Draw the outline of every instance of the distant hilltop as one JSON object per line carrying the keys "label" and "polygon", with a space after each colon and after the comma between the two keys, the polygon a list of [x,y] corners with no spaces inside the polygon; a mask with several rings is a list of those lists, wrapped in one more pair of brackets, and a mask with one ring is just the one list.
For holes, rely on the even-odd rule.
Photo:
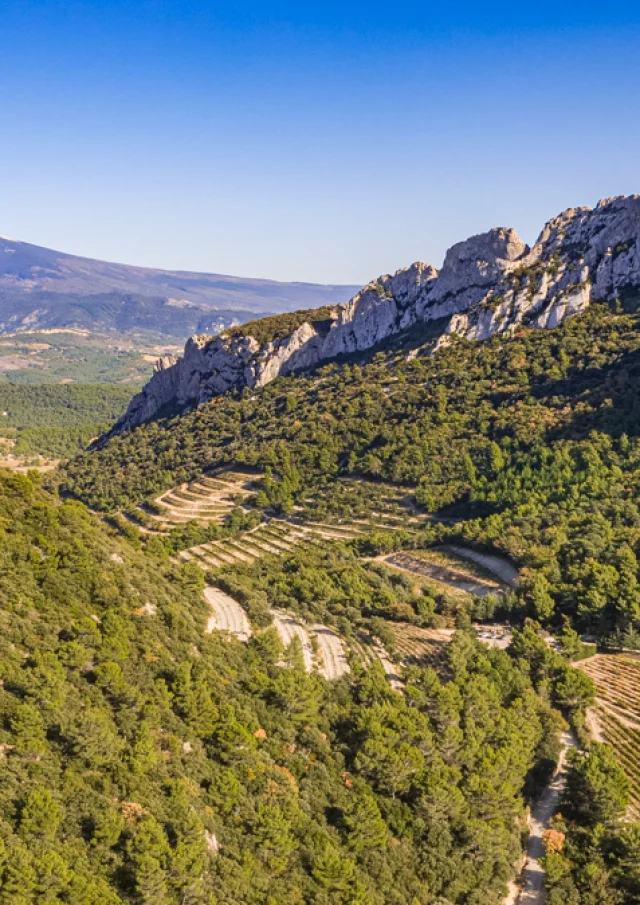
{"label": "distant hilltop", "polygon": [[216,274],[159,270],[107,262],[75,256],[0,236],[0,334],[52,328],[76,328],[102,332],[109,329],[127,333],[143,330],[184,338],[194,333],[214,333],[252,318],[308,307],[331,305],[347,301],[359,287],[305,283],[289,283]]}
{"label": "distant hilltop", "polygon": [[259,387],[278,377],[309,368],[342,355],[366,350],[403,332],[409,337],[417,325],[433,322],[434,350],[458,336],[480,341],[498,333],[511,333],[522,327],[551,328],[586,309],[592,300],[638,297],[640,290],[640,195],[601,200],[595,208],[571,208],[548,222],[532,249],[521,241],[513,229],[499,227],[453,246],[448,252],[441,270],[422,262],[370,282],[346,304],[255,321],[241,329],[227,330],[216,337],[194,336],[187,343],[183,357],[161,359],[151,380],[134,399],[113,432],[125,431],[153,418],[161,409],[185,410],[233,388]]}

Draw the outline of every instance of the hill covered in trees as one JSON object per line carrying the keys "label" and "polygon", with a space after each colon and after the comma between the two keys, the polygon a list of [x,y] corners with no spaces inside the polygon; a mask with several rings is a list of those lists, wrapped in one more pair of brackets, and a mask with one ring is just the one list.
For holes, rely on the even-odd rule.
{"label": "hill covered in trees", "polygon": [[639,316],[632,298],[623,303],[599,304],[551,331],[522,328],[513,336],[475,343],[459,338],[433,356],[428,339],[418,326],[369,352],[327,364],[310,373],[278,379],[263,388],[227,393],[181,417],[164,417],[109,441],[102,449],[80,455],[65,468],[64,488],[96,508],[111,511],[136,503],[178,483],[195,478],[206,468],[236,461],[268,470],[256,506],[286,514],[316,494],[322,496],[324,512],[342,510],[341,477],[380,479],[404,486],[421,508],[458,519],[451,537],[505,553],[521,567],[520,597],[527,613],[544,622],[569,615],[580,629],[604,635],[637,627],[640,616],[638,585],[640,422],[640,349]]}
{"label": "hill covered in trees", "polygon": [[16,456],[44,455],[51,457],[70,457],[85,447],[127,406],[132,390],[126,386],[110,384],[59,384],[34,386],[0,382],[0,440],[5,439],[10,450]]}
{"label": "hill covered in trees", "polygon": [[[511,654],[483,647],[463,625],[447,649],[446,677],[419,667],[408,673],[404,695],[393,691],[377,665],[333,683],[305,671],[296,645],[284,653],[272,629],[244,644],[205,630],[207,615],[200,570],[139,551],[110,532],[80,504],[41,490],[38,477],[0,473],[0,622],[0,899],[4,904],[60,902],[78,905],[205,903],[209,905],[298,905],[387,905],[501,902],[519,850],[525,799],[556,758],[559,717],[547,702],[546,682],[550,676],[558,693],[558,654],[538,650],[536,631],[522,631]],[[617,851],[595,870],[603,878],[620,868],[614,887],[627,895],[625,860],[634,857],[633,839],[616,835],[613,823],[624,800],[624,787],[605,815]],[[599,779],[578,766],[575,780],[586,790]],[[572,867],[557,863],[566,887]],[[598,787],[605,808],[607,788]]]}
{"label": "hill covered in trees", "polygon": [[[480,344],[459,338],[433,356],[429,337],[415,328],[376,349],[253,389],[228,393],[183,416],[160,419],[80,455],[54,476],[0,474],[0,902],[16,905],[56,902],[87,905],[502,905],[526,835],[526,809],[550,775],[560,750],[560,729],[569,721],[583,748],[569,762],[566,796],[546,838],[545,870],[550,905],[637,905],[640,895],[638,824],[621,822],[629,802],[629,785],[611,747],[589,742],[584,711],[595,699],[592,681],[569,664],[585,652],[570,624],[600,635],[631,633],[638,622],[639,318],[633,304],[598,305],[552,331],[528,330]],[[234,501],[229,523],[214,529],[231,533],[267,514],[329,520],[354,510],[375,517],[377,484],[394,485],[422,514],[419,528],[323,540],[313,555],[303,549],[221,571],[216,581],[245,605],[254,634],[244,642],[210,629],[202,568],[174,556],[183,545],[152,532],[112,530],[84,504],[110,515],[229,462],[251,467],[256,491]],[[278,604],[341,631],[368,630],[384,641],[391,624],[429,625],[438,603],[406,581],[394,581],[380,564],[364,562],[383,549],[440,543],[444,539],[506,554],[520,567],[519,585],[503,599],[514,626],[508,650],[492,649],[478,641],[464,605],[450,609],[458,630],[433,664],[406,665],[401,693],[390,685],[379,662],[352,661],[351,672],[332,682],[306,669],[299,643],[284,650],[267,612]],[[562,626],[556,651],[538,634],[539,622]],[[188,522],[184,535],[208,530]],[[31,418],[49,417],[34,404]]]}

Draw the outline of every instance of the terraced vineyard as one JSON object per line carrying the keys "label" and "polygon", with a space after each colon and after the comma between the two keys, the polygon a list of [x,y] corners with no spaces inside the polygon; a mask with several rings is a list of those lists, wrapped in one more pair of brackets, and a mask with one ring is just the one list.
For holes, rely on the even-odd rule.
{"label": "terraced vineyard", "polygon": [[446,647],[454,633],[454,629],[435,629],[425,628],[406,623],[389,623],[395,637],[395,647],[403,663],[430,666],[436,668],[442,665]]}
{"label": "terraced vineyard", "polygon": [[362,526],[368,531],[378,529],[381,525],[412,530],[422,521],[421,515],[413,499],[413,493],[405,487],[399,487],[386,483],[380,483],[350,478],[341,478],[332,487],[328,496],[325,490],[305,499],[302,509],[305,518],[311,521],[346,519],[356,525]]}
{"label": "terraced vineyard", "polygon": [[[318,623],[310,625],[304,623],[296,615],[283,610],[272,609],[273,625],[286,649],[296,637],[300,642],[304,665],[307,672],[317,671],[329,680],[335,680],[350,672],[348,654],[353,654],[365,663],[369,663],[375,658],[379,659],[392,687],[400,691],[403,685],[399,669],[391,660],[382,645],[365,635],[349,649],[335,631],[329,627]],[[247,642],[253,633],[246,614],[238,603],[223,591],[213,586],[206,586],[205,595],[211,611],[205,632],[223,631],[243,642]]]}
{"label": "terraced vineyard", "polygon": [[[475,551],[458,547],[454,549],[460,552],[455,557],[450,555],[448,546],[423,550],[401,551],[378,558],[387,565],[425,578],[434,583],[452,588],[466,595],[472,594],[481,597],[491,594],[501,594],[506,586],[502,580],[496,580],[487,568],[480,568],[474,561]],[[499,557],[487,557],[496,560],[500,562]]]}
{"label": "terraced vineyard", "polygon": [[244,611],[235,600],[221,590],[215,587],[209,586],[204,590],[205,597],[211,609],[211,615],[207,623],[206,633],[210,633],[215,630],[227,632],[242,641],[248,641],[251,636],[251,628],[247,617]]}
{"label": "terraced vineyard", "polygon": [[181,525],[193,520],[221,523],[237,505],[241,505],[247,498],[255,492],[255,483],[261,476],[259,472],[227,470],[208,475],[204,474],[197,481],[185,483],[162,494],[155,499],[150,506],[140,505],[134,515],[140,517],[146,527],[161,531],[166,531],[177,525]]}
{"label": "terraced vineyard", "polygon": [[338,679],[350,671],[349,665],[344,645],[339,636],[330,628],[320,624],[306,625],[293,614],[278,610],[273,610],[273,623],[285,647],[296,637],[300,640],[305,667],[309,673],[316,668],[326,678],[330,680]]}
{"label": "terraced vineyard", "polygon": [[[371,485],[375,490],[376,510],[365,515],[356,504],[348,516],[332,512],[328,513],[313,500],[295,510],[289,519],[270,518],[256,527],[230,538],[225,538],[188,548],[179,554],[181,559],[195,562],[207,572],[233,564],[249,563],[269,555],[276,556],[288,554],[301,543],[321,543],[328,540],[349,540],[361,535],[381,530],[416,530],[425,517],[409,516],[402,505],[407,492],[387,485]],[[227,471],[169,491],[157,498],[153,505],[154,509],[163,508],[166,512],[154,514],[155,524],[162,530],[195,519],[221,522],[231,509],[256,490],[259,473],[251,475],[236,471]],[[363,482],[344,482],[341,492],[351,502],[351,483],[360,495],[371,488]],[[196,494],[203,494],[202,500],[195,500]]]}
{"label": "terraced vineyard", "polygon": [[231,538],[226,538],[195,546],[183,551],[179,555],[181,559],[194,562],[207,572],[229,565],[252,562],[266,556],[281,556],[292,552],[295,547],[302,543],[320,543],[325,540],[348,539],[355,537],[364,530],[353,526],[338,526],[330,524],[304,524],[293,521],[271,519],[251,530]]}
{"label": "terraced vineyard", "polygon": [[[124,518],[143,530],[163,532],[192,521],[221,523],[234,507],[245,505],[248,498],[257,492],[263,475],[259,470],[232,466],[225,469],[204,473],[195,481],[184,483],[121,513]],[[381,527],[412,530],[422,521],[410,501],[411,497],[406,489],[348,479],[340,481],[336,499],[332,499],[328,504],[321,494],[307,499],[303,505],[295,507],[294,516],[299,520],[320,525],[340,536],[358,531],[373,531]]]}
{"label": "terraced vineyard", "polygon": [[597,694],[594,712],[596,729],[603,739],[611,744],[631,784],[632,800],[629,809],[629,817],[640,820],[640,656],[621,654],[600,654],[576,664],[595,681]]}

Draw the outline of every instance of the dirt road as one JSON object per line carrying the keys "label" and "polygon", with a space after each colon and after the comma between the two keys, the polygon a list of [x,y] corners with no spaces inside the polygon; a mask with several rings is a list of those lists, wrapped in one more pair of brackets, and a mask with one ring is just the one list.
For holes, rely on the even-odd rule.
{"label": "dirt road", "polygon": [[565,764],[568,750],[576,746],[576,740],[572,733],[567,731],[562,734],[562,749],[555,772],[550,782],[532,809],[529,822],[530,832],[527,846],[525,863],[520,877],[519,896],[517,887],[513,887],[502,905],[543,905],[546,899],[544,884],[544,873],[540,860],[545,853],[542,838],[545,831],[548,827],[551,819],[559,810],[560,799],[566,782]]}

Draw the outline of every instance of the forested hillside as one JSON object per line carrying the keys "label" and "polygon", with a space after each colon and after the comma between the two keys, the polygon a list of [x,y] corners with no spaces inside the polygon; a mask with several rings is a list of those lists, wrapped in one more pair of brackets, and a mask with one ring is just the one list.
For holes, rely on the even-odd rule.
{"label": "forested hillside", "polygon": [[[526,810],[555,765],[564,717],[585,748],[571,758],[562,813],[545,836],[549,905],[638,905],[640,838],[635,824],[620,823],[629,802],[629,784],[608,745],[590,744],[584,710],[595,700],[592,680],[569,664],[584,648],[566,619],[554,651],[527,615],[559,627],[564,614],[576,625],[608,636],[638,623],[638,315],[602,307],[549,332],[528,331],[480,345],[461,340],[434,356],[416,333],[392,346],[309,374],[278,380],[259,392],[228,394],[183,417],[156,422],[83,454],[67,465],[59,498],[59,478],[0,474],[0,903],[61,902],[69,905],[502,905],[526,833]],[[214,580],[243,604],[253,629],[242,642],[213,628],[197,563],[169,558],[182,548],[177,534],[233,534],[273,513],[300,520],[375,513],[393,484],[421,519],[400,519],[400,530],[328,538],[243,565],[225,566]],[[380,550],[453,541],[501,551],[520,566],[519,584],[499,603],[513,619],[508,650],[481,644],[468,619],[490,605],[453,603],[445,610],[414,582],[368,560]],[[427,626],[457,619],[457,630],[432,665],[405,660],[400,690],[388,681],[380,662],[353,658],[341,679],[306,671],[302,646],[296,641],[285,651],[270,615],[280,605],[311,623],[319,619],[346,637],[371,632],[393,651],[393,625]],[[129,526],[120,535],[69,494],[111,513],[200,474],[211,466],[234,462],[258,467],[249,470],[255,487],[230,499],[224,523],[176,525],[175,536]],[[26,415],[37,424],[49,417],[36,403]],[[448,517],[428,525],[423,512]]]}
{"label": "forested hillside", "polygon": [[640,319],[630,300],[627,307],[595,305],[586,313],[549,332],[522,328],[514,335],[476,344],[460,339],[431,357],[417,327],[393,341],[393,345],[353,359],[329,364],[310,374],[279,379],[262,389],[221,396],[182,417],[157,421],[109,441],[103,449],[79,456],[66,467],[64,487],[99,510],[124,507],[201,473],[204,468],[234,461],[269,469],[256,505],[286,513],[320,489],[325,510],[342,506],[339,476],[383,479],[405,486],[424,509],[459,518],[454,534],[467,542],[503,551],[522,567],[521,594],[530,614],[543,621],[570,615],[581,629],[606,634],[631,627],[640,619],[638,583],[640,424]]}
{"label": "forested hillside", "polygon": [[81,450],[122,412],[130,398],[132,390],[128,386],[79,384],[29,386],[21,384],[0,383],[0,438],[11,441],[11,452],[17,456],[42,455],[52,457],[69,457]]}
{"label": "forested hillside", "polygon": [[[305,672],[295,645],[285,654],[272,630],[258,635],[246,645],[205,631],[206,614],[200,570],[188,565],[177,567],[136,550],[110,533],[79,503],[61,500],[39,488],[38,476],[0,474],[0,598],[0,902],[9,903],[65,902],[74,905],[201,903],[224,905],[317,903],[321,905],[500,903],[519,851],[524,793],[556,758],[558,721],[543,693],[540,655],[526,633],[512,655],[482,647],[465,627],[448,647],[445,681],[428,668],[409,672],[404,696],[391,690],[378,666],[333,683]],[[620,842],[619,862],[628,851]]]}

